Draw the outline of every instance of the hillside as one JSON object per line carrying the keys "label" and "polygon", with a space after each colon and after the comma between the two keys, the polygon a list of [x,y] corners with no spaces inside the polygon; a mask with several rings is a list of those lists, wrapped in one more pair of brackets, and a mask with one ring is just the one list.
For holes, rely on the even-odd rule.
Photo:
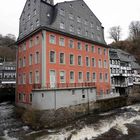
{"label": "hillside", "polygon": [[0,61],[5,61],[3,60],[10,61],[15,61],[16,59],[16,48],[15,44],[16,40],[14,35],[9,34],[5,36],[0,35]]}

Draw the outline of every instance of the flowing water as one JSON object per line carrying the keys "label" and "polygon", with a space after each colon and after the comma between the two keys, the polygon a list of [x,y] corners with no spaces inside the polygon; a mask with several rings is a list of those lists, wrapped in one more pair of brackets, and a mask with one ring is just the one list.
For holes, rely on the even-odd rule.
{"label": "flowing water", "polygon": [[113,110],[109,112],[104,113],[97,115],[90,115],[77,121],[73,122],[67,126],[63,128],[59,128],[50,130],[41,130],[37,132],[32,130],[27,126],[26,126],[15,117],[14,111],[15,107],[10,103],[6,102],[0,104],[0,140],[53,140],[140,140],[140,104],[136,104],[131,106],[121,108]]}

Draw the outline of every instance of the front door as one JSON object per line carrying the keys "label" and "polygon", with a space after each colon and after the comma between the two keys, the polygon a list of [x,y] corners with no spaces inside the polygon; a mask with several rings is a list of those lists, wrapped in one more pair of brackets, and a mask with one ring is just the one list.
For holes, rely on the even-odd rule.
{"label": "front door", "polygon": [[55,88],[56,84],[56,77],[55,72],[56,71],[52,70],[50,72],[50,86],[51,88]]}

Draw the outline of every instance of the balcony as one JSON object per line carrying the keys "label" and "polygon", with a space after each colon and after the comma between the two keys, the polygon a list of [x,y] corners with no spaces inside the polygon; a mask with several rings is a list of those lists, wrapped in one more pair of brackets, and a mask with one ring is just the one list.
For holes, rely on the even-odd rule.
{"label": "balcony", "polygon": [[[89,82],[91,83],[61,83],[53,84],[47,83],[45,89],[60,89],[75,88],[84,88],[88,87],[86,88],[91,87],[95,87],[95,83],[93,82]],[[33,89],[41,89],[41,84],[33,84]]]}
{"label": "balcony", "polygon": [[120,94],[118,93],[111,93],[113,94],[108,94],[98,95],[96,96],[96,100],[101,100],[115,98],[120,96]]}

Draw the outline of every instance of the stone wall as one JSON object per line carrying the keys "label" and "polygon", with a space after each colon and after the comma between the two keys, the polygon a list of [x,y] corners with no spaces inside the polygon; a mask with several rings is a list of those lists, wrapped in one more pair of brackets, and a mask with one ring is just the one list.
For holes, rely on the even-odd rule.
{"label": "stone wall", "polygon": [[[117,97],[119,98],[108,99],[95,102],[86,103],[73,106],[62,108],[55,110],[56,109],[41,111],[34,111],[33,115],[36,116],[36,121],[32,121],[28,119],[31,118],[35,118],[30,116],[31,115],[31,111],[27,111],[30,113],[24,113],[26,117],[24,117],[24,122],[32,126],[32,125],[43,128],[50,128],[54,127],[59,126],[59,127],[68,123],[74,120],[89,114],[90,113],[96,114],[100,112],[106,111],[119,107],[125,106],[127,102],[127,98],[125,97]],[[28,116],[29,114],[29,118]],[[32,123],[33,122],[35,123]]]}

